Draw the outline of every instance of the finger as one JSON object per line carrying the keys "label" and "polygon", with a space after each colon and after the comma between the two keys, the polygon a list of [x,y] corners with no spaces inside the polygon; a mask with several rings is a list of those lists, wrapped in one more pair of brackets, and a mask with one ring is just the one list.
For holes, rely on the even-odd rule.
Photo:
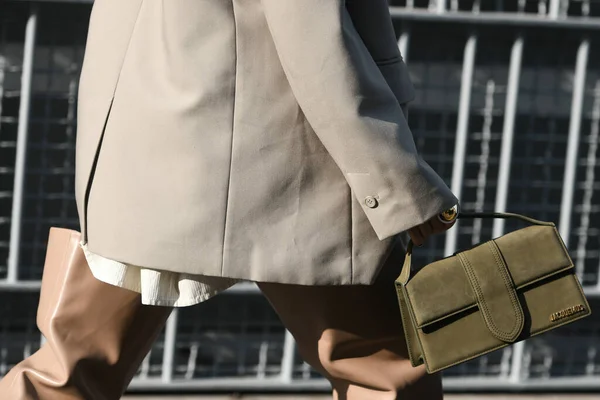
{"label": "finger", "polygon": [[418,226],[418,229],[423,239],[423,242],[425,242],[429,236],[433,233],[433,228],[431,224],[427,222]]}
{"label": "finger", "polygon": [[440,233],[444,232],[452,227],[456,223],[456,219],[451,223],[444,223],[437,218],[437,217],[430,220],[433,229],[433,233]]}
{"label": "finger", "polygon": [[409,231],[409,234],[411,238],[411,239],[416,246],[420,246],[422,245],[424,240],[421,234],[417,228],[414,228]]}
{"label": "finger", "polygon": [[420,236],[422,237],[421,241],[422,239],[422,244],[424,244],[424,243],[430,235],[426,234],[422,229],[423,228],[419,228]]}
{"label": "finger", "polygon": [[421,230],[426,236],[430,236],[435,233],[435,228],[433,222],[432,224],[432,220],[430,220],[420,226]]}
{"label": "finger", "polygon": [[412,241],[416,246],[420,246],[422,245],[424,240],[421,234],[417,228],[412,228],[414,229],[409,230],[409,237],[410,235]]}

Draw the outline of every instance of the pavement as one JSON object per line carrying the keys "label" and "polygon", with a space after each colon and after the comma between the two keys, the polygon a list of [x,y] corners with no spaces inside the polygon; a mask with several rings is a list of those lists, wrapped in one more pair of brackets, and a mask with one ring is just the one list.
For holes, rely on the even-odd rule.
{"label": "pavement", "polygon": [[[170,395],[156,396],[134,395],[129,395],[122,398],[122,400],[331,400],[331,396],[323,395],[291,395],[287,394],[285,395],[184,395],[180,396]],[[558,395],[540,394],[515,395],[511,394],[448,394],[444,396],[444,400],[600,400],[600,393],[596,394],[562,394]]]}

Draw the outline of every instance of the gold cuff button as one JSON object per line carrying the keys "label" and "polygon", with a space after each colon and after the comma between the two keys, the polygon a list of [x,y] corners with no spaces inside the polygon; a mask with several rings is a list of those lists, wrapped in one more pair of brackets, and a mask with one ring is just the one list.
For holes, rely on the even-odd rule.
{"label": "gold cuff button", "polygon": [[365,199],[365,203],[367,207],[372,208],[373,208],[377,207],[378,203],[378,201],[372,196],[367,196]]}
{"label": "gold cuff button", "polygon": [[458,207],[459,206],[455,205],[453,207],[438,214],[438,218],[442,223],[447,224],[452,224],[456,219],[458,215]]}

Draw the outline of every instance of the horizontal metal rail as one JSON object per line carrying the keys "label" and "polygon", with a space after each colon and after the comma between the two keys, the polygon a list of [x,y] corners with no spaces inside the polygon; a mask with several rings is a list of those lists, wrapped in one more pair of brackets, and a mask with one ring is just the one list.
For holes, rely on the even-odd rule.
{"label": "horizontal metal rail", "polygon": [[[437,22],[451,22],[468,23],[480,25],[496,24],[501,25],[528,26],[543,26],[576,29],[583,29],[600,30],[600,17],[587,17],[567,16],[559,18],[555,18],[549,14],[541,14],[517,12],[480,11],[476,12],[468,11],[456,11],[444,9],[440,10],[430,10],[427,8],[409,8],[398,6],[390,6],[390,12],[393,18],[398,18],[404,20],[433,20]],[[94,0],[8,0],[8,2],[68,3],[74,3],[91,4]]]}
{"label": "horizontal metal rail", "polygon": [[[279,377],[258,379],[254,377],[246,378],[218,378],[187,380],[176,380],[166,383],[159,378],[153,379],[134,379],[130,385],[128,391],[133,392],[148,391],[165,392],[178,391],[193,391],[197,390],[208,391],[276,391],[280,392],[321,391],[330,391],[330,385],[328,381],[318,378],[306,380],[298,380],[286,381]],[[458,392],[477,391],[483,390],[490,391],[545,391],[549,389],[575,391],[587,391],[600,388],[600,379],[595,376],[586,376],[584,377],[556,377],[549,379],[528,379],[515,383],[506,378],[495,378],[459,377],[443,378],[444,389],[449,392],[454,391]]]}
{"label": "horizontal metal rail", "polygon": [[440,14],[431,12],[426,9],[411,9],[393,6],[390,9],[391,17],[403,20],[446,22],[462,23],[487,26],[491,25],[495,25],[524,27],[528,26],[575,29],[600,30],[600,18],[596,17],[566,17],[559,19],[552,19],[545,15],[521,13],[499,12],[482,12],[476,13],[468,11],[448,11]]}
{"label": "horizontal metal rail", "polygon": [[[19,281],[12,283],[5,280],[0,280],[0,291],[11,292],[32,292],[39,291],[41,286],[41,281]],[[249,282],[245,283],[240,283],[226,290],[221,294],[225,295],[240,295],[257,294],[261,293],[258,287],[254,283]],[[600,298],[600,287],[592,286],[588,287],[583,287],[585,295],[594,298]]]}
{"label": "horizontal metal rail", "polygon": [[178,391],[176,392],[201,390],[206,391],[288,391],[294,392],[303,391],[325,391],[329,390],[330,386],[329,382],[324,379],[319,378],[304,380],[294,380],[288,381],[278,376],[259,379],[255,377],[228,378],[188,379],[175,380],[167,383],[160,379],[134,379],[129,386],[128,391],[131,392],[148,391],[163,392]]}

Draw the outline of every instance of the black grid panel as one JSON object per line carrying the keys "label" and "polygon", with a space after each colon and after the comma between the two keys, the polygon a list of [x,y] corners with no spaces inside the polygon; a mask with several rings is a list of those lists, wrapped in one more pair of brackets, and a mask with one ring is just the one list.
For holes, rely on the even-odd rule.
{"label": "black grid panel", "polygon": [[137,379],[144,379],[161,378],[163,371],[163,359],[165,348],[165,329],[163,329],[153,344],[152,348],[140,366],[135,377]]}
{"label": "black grid panel", "polygon": [[[526,32],[525,44],[516,119],[507,207],[508,211],[526,214],[534,218],[559,222],[568,135],[575,63],[577,50],[580,42],[580,35],[576,32],[560,30],[540,29]],[[510,231],[523,226],[518,221],[508,220],[505,229]]]}
{"label": "black grid panel", "polygon": [[583,284],[588,285],[598,285],[600,281],[598,274],[600,267],[600,127],[600,33],[589,38],[591,42],[586,79],[577,163],[571,223],[569,247],[573,258],[578,270],[583,272]]}
{"label": "black grid panel", "polygon": [[600,1],[596,0],[563,0],[565,4],[561,6],[561,11],[569,16],[580,17],[580,16],[589,17],[600,17]]}
{"label": "black grid panel", "polygon": [[12,4],[0,3],[0,279],[5,278],[7,273],[7,263],[9,248],[13,191],[18,120],[20,97],[20,83],[23,54],[23,46],[26,22],[29,14],[29,7],[25,4]]}
{"label": "black grid panel", "polygon": [[40,7],[36,42],[27,156],[27,166],[23,210],[19,278],[27,280],[41,278],[48,234],[51,226],[79,229],[74,194],[74,176],[76,121],[76,101],[77,87],[87,32],[90,5],[52,4]]}
{"label": "black grid panel", "polygon": [[0,377],[7,373],[12,367],[40,348],[41,334],[35,325],[37,306],[39,298],[39,293],[15,292],[4,292],[0,291]]}
{"label": "black grid panel", "polygon": [[258,294],[219,296],[197,307],[186,307],[179,311],[173,379],[209,378],[214,377],[268,377],[278,375],[281,371],[285,330],[281,322],[264,297]]}
{"label": "black grid panel", "polygon": [[[416,97],[409,107],[409,124],[413,133],[418,150],[423,157],[442,178],[450,185],[452,175],[453,155],[455,141],[464,47],[469,33],[460,26],[452,24],[438,26],[432,30],[430,22],[411,24],[410,39],[407,63],[416,92]],[[415,263],[427,263],[443,255],[444,238],[439,235],[428,239],[427,243],[415,258]]]}
{"label": "black grid panel", "polygon": [[309,365],[309,364],[305,362],[300,354],[297,345],[295,349],[294,362],[292,376],[293,379],[301,380],[318,379],[323,379],[323,376]]}
{"label": "black grid panel", "polygon": [[509,364],[511,352],[510,349],[500,349],[475,359],[444,370],[443,377],[491,377],[506,376],[509,372]]}

